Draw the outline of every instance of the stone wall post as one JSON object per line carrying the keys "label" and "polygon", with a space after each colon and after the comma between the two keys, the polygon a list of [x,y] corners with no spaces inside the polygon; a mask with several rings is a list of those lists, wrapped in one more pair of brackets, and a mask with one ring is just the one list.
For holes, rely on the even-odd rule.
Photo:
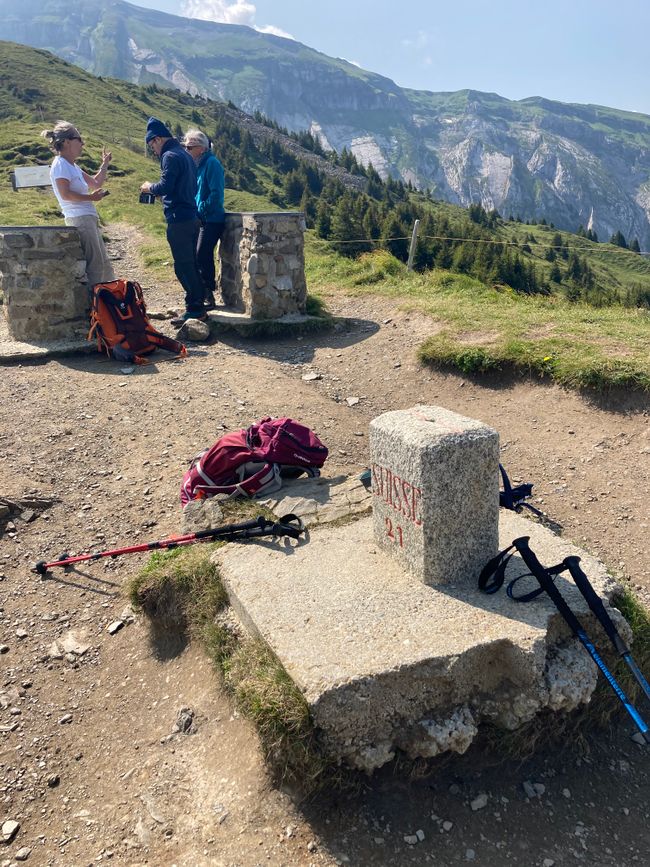
{"label": "stone wall post", "polygon": [[304,242],[305,220],[301,212],[283,212],[273,213],[252,212],[228,214],[220,246],[221,271],[219,281],[222,296],[226,305],[255,319],[274,319],[285,315],[305,312],[306,298],[306,284],[304,266]]}
{"label": "stone wall post", "polygon": [[63,339],[87,332],[89,321],[89,294],[85,282],[85,264],[76,227],[0,227],[0,271],[8,329],[14,339],[27,342]]}
{"label": "stone wall post", "polygon": [[414,575],[428,585],[469,584],[475,587],[480,569],[498,551],[499,474],[499,440],[497,432],[484,424],[439,407],[419,405],[407,410],[386,412],[370,423],[370,450],[372,465],[373,514],[375,540],[380,546],[402,560]]}

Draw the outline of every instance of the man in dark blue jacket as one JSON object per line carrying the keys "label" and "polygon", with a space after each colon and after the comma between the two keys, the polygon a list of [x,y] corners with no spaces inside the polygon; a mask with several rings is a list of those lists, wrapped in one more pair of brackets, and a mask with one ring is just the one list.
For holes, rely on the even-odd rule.
{"label": "man in dark blue jacket", "polygon": [[161,161],[161,176],[157,183],[144,182],[140,190],[161,197],[167,226],[167,238],[173,258],[175,273],[185,292],[185,313],[172,320],[172,324],[179,325],[189,318],[196,318],[205,321],[206,317],[203,301],[204,292],[202,281],[197,268],[196,249],[200,225],[195,199],[197,187],[195,163],[192,158],[160,120],[152,117],[148,121],[145,142]]}

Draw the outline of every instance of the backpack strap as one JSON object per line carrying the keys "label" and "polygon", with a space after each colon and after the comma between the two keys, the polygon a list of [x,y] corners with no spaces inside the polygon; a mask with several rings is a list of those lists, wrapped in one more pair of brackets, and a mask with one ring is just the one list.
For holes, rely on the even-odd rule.
{"label": "backpack strap", "polygon": [[196,499],[207,496],[213,496],[217,494],[225,494],[231,497],[242,496],[249,498],[262,494],[270,493],[281,488],[282,484],[279,465],[266,463],[258,470],[245,477],[247,463],[238,468],[237,473],[239,481],[228,484],[219,484],[208,476],[199,457],[194,466],[195,470],[205,484],[194,485],[192,498]]}
{"label": "backpack strap", "polygon": [[518,512],[524,507],[528,509],[538,516],[542,516],[542,512],[527,502],[526,501],[532,494],[533,483],[523,483],[513,487],[503,465],[499,463],[499,468],[503,484],[503,490],[499,494],[499,505],[504,508]]}

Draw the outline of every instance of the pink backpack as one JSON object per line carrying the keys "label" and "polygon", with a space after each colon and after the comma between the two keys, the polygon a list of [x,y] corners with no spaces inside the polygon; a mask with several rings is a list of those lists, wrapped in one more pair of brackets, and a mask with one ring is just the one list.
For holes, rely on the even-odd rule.
{"label": "pink backpack", "polygon": [[282,477],[295,477],[304,472],[311,476],[317,476],[328,454],[328,449],[313,431],[293,419],[268,417],[245,429],[224,435],[214,445],[197,456],[183,478],[180,497],[183,507],[191,500],[222,493],[227,495],[252,497],[273,492],[282,486]]}

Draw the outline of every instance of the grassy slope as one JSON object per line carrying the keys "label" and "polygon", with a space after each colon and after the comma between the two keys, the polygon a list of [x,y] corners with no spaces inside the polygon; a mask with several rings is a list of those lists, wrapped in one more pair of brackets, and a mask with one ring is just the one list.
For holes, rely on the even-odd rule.
{"label": "grassy slope", "polygon": [[[165,236],[165,226],[160,206],[149,207],[138,204],[139,185],[145,180],[156,180],[159,173],[158,161],[145,154],[144,134],[148,117],[154,114],[173,126],[178,123],[184,129],[197,124],[192,116],[194,105],[183,104],[181,95],[173,90],[151,94],[140,88],[121,81],[99,79],[45,52],[9,43],[0,43],[0,67],[6,70],[0,78],[0,223],[8,225],[61,224],[62,218],[52,191],[34,190],[11,191],[10,172],[14,166],[50,162],[52,155],[39,133],[60,118],[73,122],[80,128],[86,143],[80,164],[92,174],[98,169],[103,144],[113,152],[113,159],[106,187],[112,195],[98,206],[103,222],[125,221],[143,230],[150,240],[143,251],[146,264],[156,272],[169,257]],[[229,190],[226,195],[226,207],[232,210],[273,209],[267,198]],[[207,112],[203,118],[207,129],[213,125]]]}
{"label": "grassy slope", "polygon": [[334,255],[324,243],[313,239],[308,242],[307,273],[308,283],[313,290],[324,292],[334,290],[360,294],[380,294],[399,299],[404,306],[422,311],[443,325],[442,331],[427,340],[420,349],[420,359],[426,362],[457,367],[467,373],[509,367],[543,376],[570,387],[587,387],[599,389],[615,385],[650,391],[650,358],[648,352],[650,318],[647,311],[611,307],[596,309],[587,305],[569,303],[558,297],[528,297],[506,290],[493,289],[470,277],[440,270],[419,274],[407,271],[403,265],[383,251],[366,255],[354,262]]}
{"label": "grassy slope", "polygon": [[[496,291],[466,277],[441,271],[414,276],[385,254],[355,264],[332,253],[325,244],[308,239],[308,283],[313,290],[334,285],[343,291],[387,293],[423,310],[445,325],[442,333],[423,347],[422,359],[455,364],[468,371],[505,363],[537,371],[569,384],[604,385],[618,382],[650,389],[650,368],[647,351],[648,313],[612,308],[599,310],[554,299],[533,299]],[[158,163],[144,154],[143,137],[147,118],[153,113],[172,125],[193,126],[192,112],[199,111],[208,130],[212,124],[209,104],[185,104],[181,95],[173,91],[151,95],[135,86],[119,81],[97,79],[47,53],[0,42],[0,196],[0,222],[7,225],[62,223],[52,192],[35,191],[12,192],[8,173],[14,165],[50,162],[51,156],[38,132],[60,117],[78,123],[87,141],[84,168],[96,170],[104,142],[113,152],[113,163],[108,184],[112,196],[99,206],[104,221],[126,221],[140,228],[150,240],[144,251],[146,266],[161,272],[168,257],[160,208],[138,205],[137,194],[141,181],[157,177]],[[623,287],[630,282],[650,286],[650,264],[647,259],[608,245],[595,245],[585,239],[562,233],[564,241],[582,248],[602,284]],[[508,222],[498,231],[504,241],[522,243],[526,234],[533,233],[540,244],[549,243],[555,230]],[[227,190],[226,205],[231,210],[274,209],[266,197]],[[540,273],[551,266],[543,260],[545,248],[532,248]],[[455,221],[461,210],[450,205],[437,205]],[[268,168],[257,166],[258,177],[269,177]]]}

